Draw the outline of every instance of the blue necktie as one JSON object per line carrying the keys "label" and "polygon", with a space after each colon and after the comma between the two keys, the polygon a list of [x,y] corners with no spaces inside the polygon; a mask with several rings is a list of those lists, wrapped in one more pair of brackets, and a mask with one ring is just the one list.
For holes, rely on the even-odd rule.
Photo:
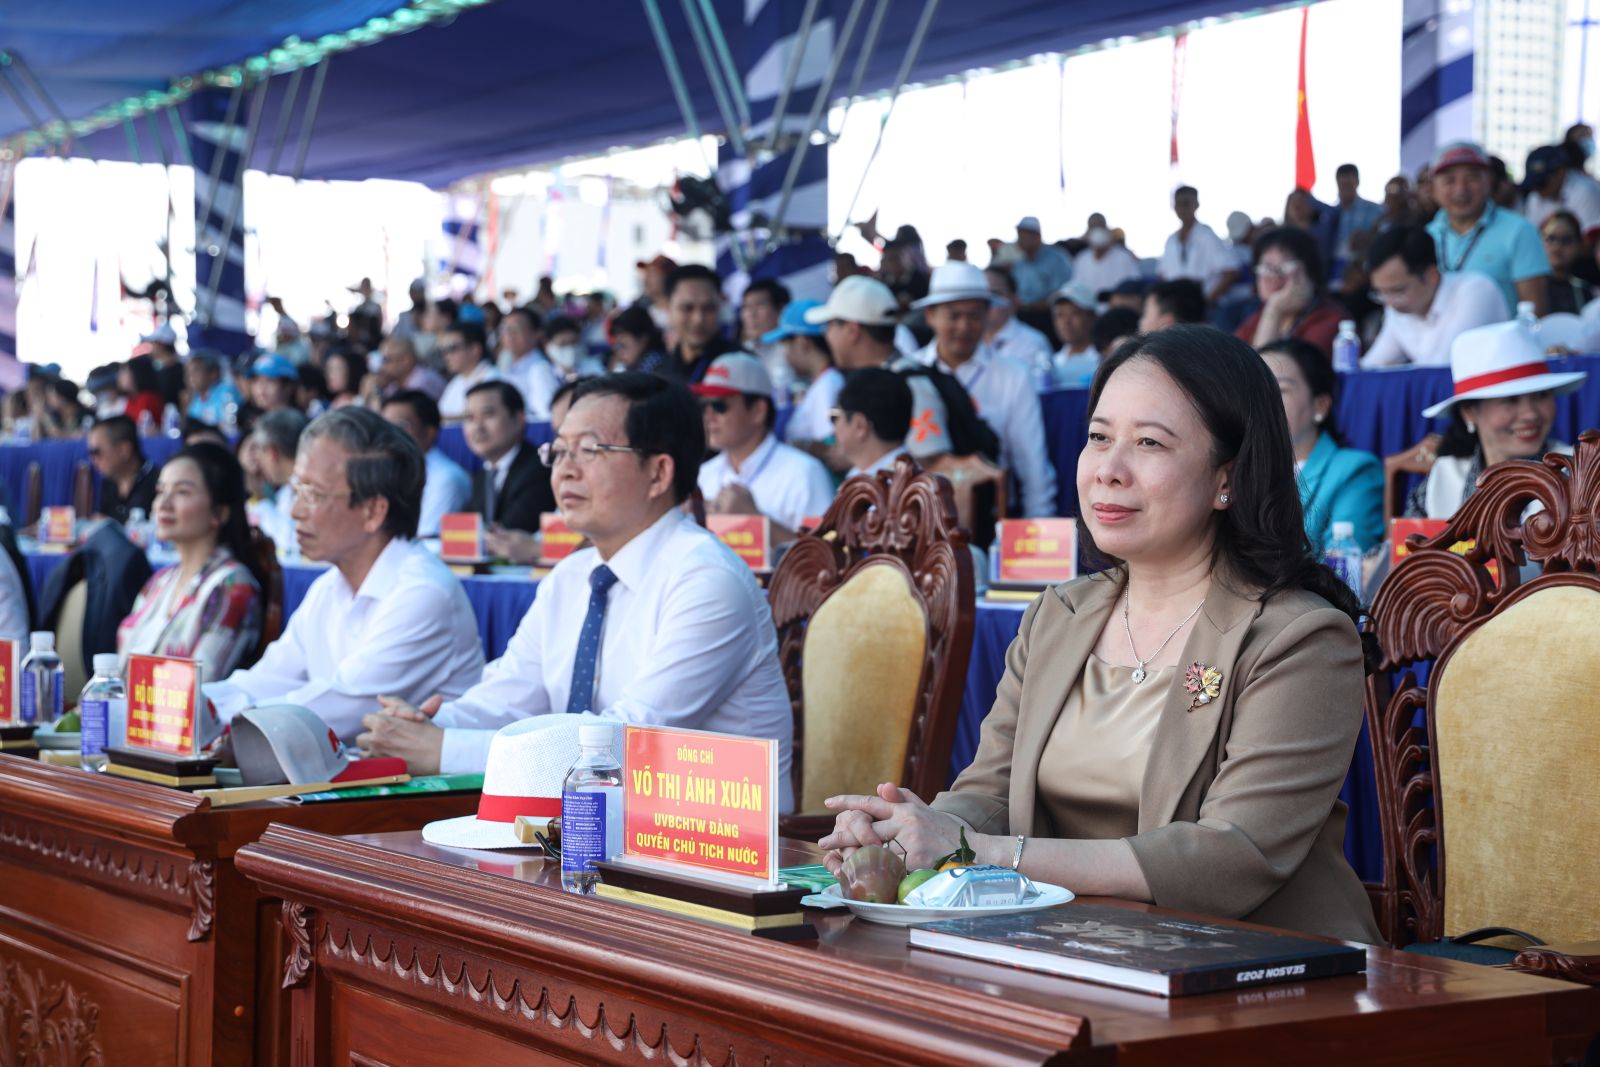
{"label": "blue necktie", "polygon": [[604,564],[590,573],[591,595],[588,610],[581,630],[575,659],[567,708],[567,713],[579,713],[594,710],[592,706],[596,685],[596,672],[609,590],[617,582],[617,576]]}

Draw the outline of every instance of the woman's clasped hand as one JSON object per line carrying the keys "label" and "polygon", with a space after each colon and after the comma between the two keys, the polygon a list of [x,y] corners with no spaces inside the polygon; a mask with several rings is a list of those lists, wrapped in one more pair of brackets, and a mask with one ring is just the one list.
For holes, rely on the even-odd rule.
{"label": "woman's clasped hand", "polygon": [[[947,855],[959,846],[960,825],[953,817],[933,810],[916,794],[893,783],[882,783],[874,795],[843,795],[826,798],[824,804],[837,815],[833,832],[819,840],[818,845],[828,851],[823,862],[836,876],[850,855],[860,847],[885,844],[898,852],[903,850],[907,870],[931,866],[934,860]],[[992,862],[979,847],[979,836],[968,833],[968,843],[977,851],[980,862]]]}

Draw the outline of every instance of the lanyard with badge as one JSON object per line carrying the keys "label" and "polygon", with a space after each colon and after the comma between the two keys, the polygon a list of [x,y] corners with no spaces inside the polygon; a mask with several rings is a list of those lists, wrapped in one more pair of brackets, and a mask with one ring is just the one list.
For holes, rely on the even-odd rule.
{"label": "lanyard with badge", "polygon": [[[1466,247],[1454,265],[1450,265],[1446,255],[1446,272],[1453,273],[1461,271],[1492,220],[1496,205],[1490,204],[1476,227]],[[1451,232],[1447,224],[1443,233],[1447,235]],[[1441,243],[1441,253],[1445,253]]]}
{"label": "lanyard with badge", "polygon": [[734,482],[742,485],[753,492],[753,485],[778,449],[775,441],[773,447],[769,448],[755,469],[747,475],[742,471],[733,470],[730,461],[729,468],[734,477],[725,481],[724,485]]}

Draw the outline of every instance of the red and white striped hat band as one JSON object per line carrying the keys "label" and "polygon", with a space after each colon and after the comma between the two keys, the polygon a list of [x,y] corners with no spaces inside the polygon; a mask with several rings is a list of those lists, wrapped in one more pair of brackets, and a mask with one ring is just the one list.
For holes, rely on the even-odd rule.
{"label": "red and white striped hat band", "polygon": [[477,814],[433,822],[423,828],[423,838],[430,843],[464,848],[491,849],[529,847],[518,839],[514,824],[518,815],[541,819],[560,817],[562,788],[566,773],[579,756],[578,730],[581,724],[595,722],[592,716],[552,714],[532,717],[507,725],[495,734],[486,760],[482,793]]}
{"label": "red and white striped hat band", "polygon": [[1585,372],[1554,372],[1547,364],[1542,343],[1528,328],[1513,320],[1468,330],[1456,337],[1451,347],[1452,396],[1423,410],[1424,417],[1432,418],[1447,414],[1456,404],[1467,401],[1518,396],[1547,391],[1558,394],[1571,392],[1579,388],[1587,377]]}

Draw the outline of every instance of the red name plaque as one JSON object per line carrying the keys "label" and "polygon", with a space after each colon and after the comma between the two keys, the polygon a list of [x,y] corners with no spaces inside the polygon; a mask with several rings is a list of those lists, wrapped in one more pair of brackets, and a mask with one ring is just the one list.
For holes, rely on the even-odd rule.
{"label": "red name plaque", "polygon": [[729,515],[724,514],[707,516],[707,527],[755,571],[763,571],[771,568],[771,540],[770,521],[765,516]]}
{"label": "red name plaque", "polygon": [[1067,517],[1047,519],[1008,519],[1000,521],[996,546],[997,562],[994,576],[999,583],[1043,587],[1052,584],[1068,581],[1077,576],[1076,521]]}
{"label": "red name plaque", "polygon": [[449,513],[440,518],[440,544],[441,558],[448,562],[476,562],[482,560],[485,554],[483,520],[481,515],[476,513]]}
{"label": "red name plaque", "polygon": [[699,731],[628,725],[624,730],[624,858],[666,866],[681,873],[715,877],[731,875],[775,884],[777,871],[778,767],[776,742]]}
{"label": "red name plaque", "polygon": [[[1431,539],[1442,533],[1448,526],[1448,520],[1428,518],[1403,518],[1391,520],[1390,528],[1391,558],[1391,568],[1412,552],[1412,547],[1406,543],[1411,536],[1419,535],[1425,539]],[[1474,540],[1469,539],[1457,542],[1449,546],[1449,551],[1463,555],[1476,546]],[[1489,560],[1485,566],[1492,579],[1498,584],[1498,566],[1495,560]]]}
{"label": "red name plaque", "polygon": [[0,722],[17,722],[18,696],[18,670],[20,654],[18,643],[11,640],[0,640]]}
{"label": "red name plaque", "polygon": [[172,755],[196,755],[196,717],[200,702],[201,669],[198,661],[165,657],[129,655],[127,669],[127,747]]}
{"label": "red name plaque", "polygon": [[76,516],[74,508],[70,506],[49,506],[41,509],[38,525],[39,540],[43,543],[69,545],[75,543],[75,528]]}
{"label": "red name plaque", "polygon": [[571,555],[583,542],[583,536],[570,528],[557,513],[548,512],[541,515],[540,523],[541,543],[539,562],[544,565],[551,565]]}

